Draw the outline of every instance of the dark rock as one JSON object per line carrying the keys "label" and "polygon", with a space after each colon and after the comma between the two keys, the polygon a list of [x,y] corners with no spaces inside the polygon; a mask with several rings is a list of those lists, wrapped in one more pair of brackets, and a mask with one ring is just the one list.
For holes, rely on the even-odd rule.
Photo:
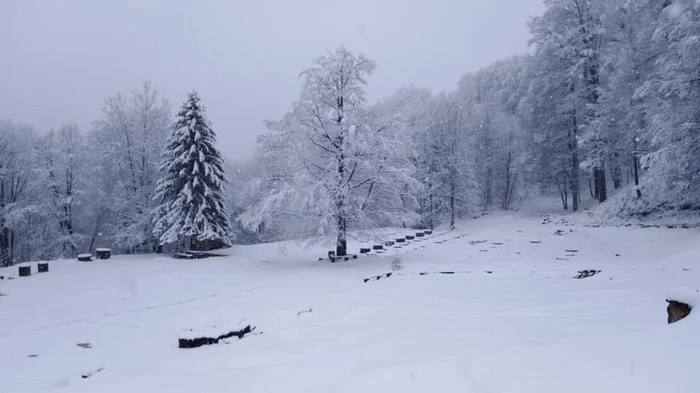
{"label": "dark rock", "polygon": [[668,318],[667,322],[670,324],[674,323],[683,319],[689,315],[692,309],[690,305],[679,301],[667,299],[668,305],[667,310]]}

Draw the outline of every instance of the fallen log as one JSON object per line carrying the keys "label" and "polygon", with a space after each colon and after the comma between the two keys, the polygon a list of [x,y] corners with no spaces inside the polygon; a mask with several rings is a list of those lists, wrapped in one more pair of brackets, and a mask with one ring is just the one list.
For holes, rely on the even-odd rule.
{"label": "fallen log", "polygon": [[246,335],[250,333],[256,329],[249,325],[244,328],[240,330],[236,331],[232,331],[228,333],[215,337],[180,338],[178,341],[179,348],[195,348],[200,347],[204,345],[208,345],[217,344],[221,340],[227,339],[235,336],[241,339]]}

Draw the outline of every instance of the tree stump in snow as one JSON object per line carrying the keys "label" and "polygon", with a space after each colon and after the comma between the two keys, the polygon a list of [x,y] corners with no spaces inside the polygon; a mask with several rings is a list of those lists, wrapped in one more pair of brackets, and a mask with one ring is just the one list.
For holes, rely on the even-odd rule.
{"label": "tree stump in snow", "polygon": [[90,254],[79,254],[77,257],[78,261],[85,262],[91,262],[92,260],[92,255]]}
{"label": "tree stump in snow", "polygon": [[19,276],[22,277],[26,277],[31,275],[31,267],[29,266],[19,266]]}
{"label": "tree stump in snow", "polygon": [[99,248],[95,249],[95,255],[96,259],[101,260],[103,260],[110,259],[111,255],[111,249],[107,248]]}
{"label": "tree stump in snow", "polygon": [[668,304],[667,310],[668,316],[668,324],[674,323],[683,319],[689,315],[693,307],[685,303],[673,300],[667,300]]}
{"label": "tree stump in snow", "polygon": [[38,266],[38,273],[42,273],[49,272],[49,264],[47,263],[38,263],[37,268]]}

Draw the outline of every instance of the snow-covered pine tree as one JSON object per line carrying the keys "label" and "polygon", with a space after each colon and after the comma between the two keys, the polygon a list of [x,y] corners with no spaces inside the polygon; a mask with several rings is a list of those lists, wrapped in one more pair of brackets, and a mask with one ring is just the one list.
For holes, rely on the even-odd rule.
{"label": "snow-covered pine tree", "polygon": [[160,168],[162,176],[157,185],[155,198],[159,205],[154,211],[154,235],[158,238],[161,245],[184,242],[186,246],[196,246],[203,243],[227,245],[231,244],[231,227],[222,196],[224,179],[223,161],[216,147],[216,136],[205,114],[205,108],[201,105],[199,95],[194,91],[188,94],[188,99],[182,106],[172,127],[172,133],[168,139],[163,154],[163,161]]}

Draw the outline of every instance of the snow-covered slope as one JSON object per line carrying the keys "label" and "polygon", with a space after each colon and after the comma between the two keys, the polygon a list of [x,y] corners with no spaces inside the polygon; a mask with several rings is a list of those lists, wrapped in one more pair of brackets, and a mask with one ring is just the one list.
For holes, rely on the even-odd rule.
{"label": "snow-covered slope", "polygon": [[[700,233],[693,229],[589,227],[542,225],[542,218],[496,214],[462,224],[456,232],[441,233],[398,250],[335,264],[317,260],[326,253],[324,248],[302,248],[292,243],[237,247],[227,251],[229,256],[189,262],[156,256],[122,257],[88,263],[70,261],[53,262],[49,273],[0,282],[0,334],[0,392],[280,392],[583,392],[700,392],[700,316],[693,314],[675,325],[666,325],[665,298],[672,297],[695,303],[700,295]],[[222,331],[248,324],[258,327],[254,334],[228,343],[194,349],[177,349],[177,339],[198,331]],[[364,282],[366,278],[390,272],[398,256],[402,268],[388,278]],[[574,280],[578,270],[602,270],[592,277]],[[15,275],[16,268],[0,270],[0,275]],[[91,343],[91,348],[79,347],[78,343]]]}

